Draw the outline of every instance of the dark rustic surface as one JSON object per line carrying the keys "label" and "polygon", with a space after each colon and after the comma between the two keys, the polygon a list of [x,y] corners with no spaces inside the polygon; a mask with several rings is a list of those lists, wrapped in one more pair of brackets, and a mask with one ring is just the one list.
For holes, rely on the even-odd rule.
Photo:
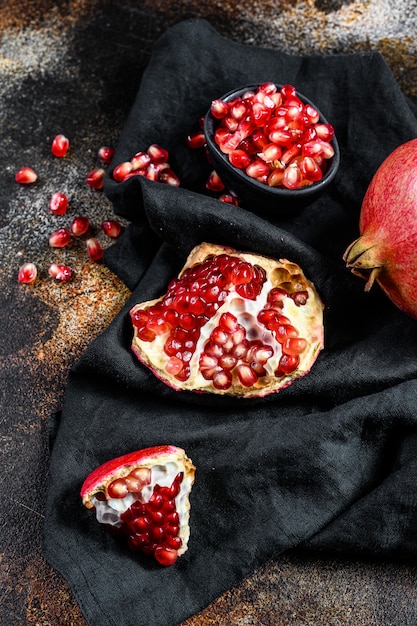
{"label": "dark rustic surface", "polygon": [[[0,624],[11,625],[86,626],[83,617],[65,582],[42,560],[41,541],[48,458],[46,424],[48,415],[60,407],[68,370],[92,339],[104,329],[130,295],[125,286],[103,266],[87,261],[83,241],[73,242],[66,250],[54,251],[48,247],[48,234],[57,227],[68,224],[76,214],[87,214],[96,230],[102,219],[112,215],[112,207],[102,194],[89,189],[84,182],[86,173],[97,164],[97,150],[102,144],[115,145],[138,87],[153,43],[170,25],[191,16],[206,17],[221,33],[242,43],[272,46],[291,53],[336,53],[378,50],[383,54],[404,92],[417,100],[417,4],[414,0],[384,1],[296,0],[266,0],[214,3],[208,0],[146,1],[67,0],[61,3],[17,0],[0,7],[1,43],[0,55],[1,181],[0,212],[0,347],[0,433],[2,448],[1,473]],[[187,620],[187,626],[254,624],[409,626],[417,623],[417,565],[320,558],[293,553],[263,567],[200,614]],[[59,259],[72,265],[75,275],[70,284],[55,284],[47,275],[48,264]],[[41,272],[35,285],[17,285],[17,268],[25,261],[36,262]],[[49,197],[57,190],[67,192],[71,208],[61,219],[49,213]],[[55,159],[50,152],[51,139],[60,131],[71,138],[71,151],[65,159]],[[40,177],[30,188],[14,183],[14,172],[23,165],[31,165]]]}

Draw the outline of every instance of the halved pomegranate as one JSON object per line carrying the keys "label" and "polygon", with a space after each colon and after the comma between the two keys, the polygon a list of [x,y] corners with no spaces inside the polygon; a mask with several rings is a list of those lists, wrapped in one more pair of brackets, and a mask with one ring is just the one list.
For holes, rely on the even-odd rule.
{"label": "halved pomegranate", "polygon": [[136,356],[164,382],[175,389],[250,397],[263,396],[280,390],[308,372],[323,347],[323,305],[315,288],[298,265],[284,259],[277,260],[256,254],[243,252],[214,244],[203,243],[192,250],[178,278],[171,281],[166,294],[160,298],[135,305],[130,312],[134,330],[132,349]]}
{"label": "halved pomegranate", "polygon": [[189,495],[194,482],[195,468],[183,449],[170,445],[162,445],[136,451],[111,460],[96,468],[85,480],[80,493],[84,505],[89,509],[95,509],[97,521],[105,525],[114,533],[126,537],[130,549],[152,555],[161,565],[170,566],[187,550],[189,537],[189,518],[190,510]]}

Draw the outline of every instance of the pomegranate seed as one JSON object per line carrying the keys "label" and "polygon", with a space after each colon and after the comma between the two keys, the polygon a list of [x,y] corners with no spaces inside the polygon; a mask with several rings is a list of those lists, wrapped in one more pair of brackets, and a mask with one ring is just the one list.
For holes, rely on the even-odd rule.
{"label": "pomegranate seed", "polygon": [[213,116],[214,117],[218,119],[224,118],[228,113],[229,112],[229,108],[227,103],[219,99],[217,99],[212,101],[210,109]]}
{"label": "pomegranate seed", "polygon": [[109,498],[115,498],[120,499],[125,497],[129,492],[128,487],[126,482],[124,478],[120,478],[112,481],[108,486],[107,490]]}
{"label": "pomegranate seed", "polygon": [[160,173],[158,178],[159,182],[167,184],[175,187],[179,187],[180,185],[180,180],[176,174],[175,174],[171,168],[164,168]]}
{"label": "pomegranate seed", "polygon": [[94,261],[99,261],[103,258],[104,254],[104,250],[99,242],[96,238],[89,238],[86,242],[87,252],[90,258]]}
{"label": "pomegranate seed", "polygon": [[51,149],[52,154],[57,157],[64,157],[67,153],[70,144],[69,140],[66,136],[62,134],[57,134],[54,138],[52,142]]}
{"label": "pomegranate seed", "polygon": [[155,558],[161,565],[165,566],[169,566],[173,565],[176,561],[178,557],[177,550],[161,546],[157,546],[154,553]]}
{"label": "pomegranate seed", "polygon": [[206,187],[209,191],[218,192],[224,190],[225,186],[220,177],[215,170],[213,170],[210,175],[206,183]]}
{"label": "pomegranate seed", "polygon": [[188,147],[192,149],[196,149],[201,148],[205,145],[206,141],[205,135],[204,132],[198,131],[200,132],[194,132],[187,136],[187,140],[186,142]]}
{"label": "pomegranate seed", "polygon": [[283,354],[280,359],[278,367],[275,373],[276,376],[282,376],[287,375],[293,372],[298,366],[299,362],[299,356],[294,356]]}
{"label": "pomegranate seed", "polygon": [[269,174],[269,168],[268,164],[263,161],[264,160],[258,158],[251,162],[249,166],[245,170],[246,174],[252,178],[258,179]]}
{"label": "pomegranate seed", "polygon": [[230,193],[225,193],[221,195],[220,194],[219,200],[223,202],[237,206],[239,206],[239,201],[237,197]]}
{"label": "pomegranate seed", "polygon": [[105,170],[101,168],[96,168],[92,170],[87,174],[86,181],[87,185],[94,189],[99,190],[103,188],[105,175]]}
{"label": "pomegranate seed", "polygon": [[268,176],[267,180],[267,184],[270,186],[275,187],[281,187],[283,183],[283,178],[285,170],[283,167],[281,168],[276,168],[272,170]]}
{"label": "pomegranate seed", "polygon": [[89,229],[90,224],[88,218],[84,216],[76,216],[72,222],[70,228],[71,231],[74,236],[81,236],[85,234]]}
{"label": "pomegranate seed", "polygon": [[26,284],[34,282],[37,276],[37,269],[35,264],[31,263],[26,263],[20,267],[18,271],[18,282]]}
{"label": "pomegranate seed", "polygon": [[228,156],[230,163],[234,166],[240,169],[244,169],[248,167],[251,161],[250,157],[244,151],[239,149],[235,149],[230,152]]}
{"label": "pomegranate seed", "polygon": [[330,142],[334,136],[334,130],[332,125],[330,124],[316,124],[315,128],[316,136],[320,139],[326,142]]}
{"label": "pomegranate seed", "polygon": [[308,344],[307,340],[303,338],[299,337],[288,337],[285,341],[282,346],[283,353],[287,355],[294,356],[300,355],[306,348]]}
{"label": "pomegranate seed", "polygon": [[282,152],[282,148],[278,145],[274,143],[271,143],[266,145],[262,151],[257,155],[262,159],[267,162],[275,161],[281,158]]}
{"label": "pomegranate seed", "polygon": [[63,193],[57,192],[52,195],[50,200],[49,207],[51,212],[56,215],[62,215],[66,213],[68,206],[68,197]]}
{"label": "pomegranate seed", "polygon": [[130,160],[133,170],[144,169],[146,169],[151,162],[152,160],[149,154],[145,152],[141,151],[137,153],[130,159]]}
{"label": "pomegranate seed", "polygon": [[62,227],[51,234],[49,238],[49,244],[51,247],[62,248],[68,245],[71,239],[71,234],[69,229],[65,227]]}
{"label": "pomegranate seed", "polygon": [[297,166],[292,166],[285,169],[283,177],[282,182],[285,187],[289,189],[296,189],[300,187],[302,182],[303,178],[300,168]]}
{"label": "pomegranate seed", "polygon": [[115,152],[113,148],[107,146],[103,146],[99,148],[98,153],[98,158],[105,164],[109,165],[111,162]]}
{"label": "pomegranate seed", "polygon": [[115,238],[119,237],[122,231],[122,227],[120,223],[115,220],[106,220],[101,223],[101,228],[106,235],[110,237]]}
{"label": "pomegranate seed", "polygon": [[70,279],[72,274],[72,271],[70,267],[66,265],[59,265],[54,263],[50,266],[48,270],[48,274],[53,278],[60,281],[66,281]]}
{"label": "pomegranate seed", "polygon": [[133,166],[131,162],[130,161],[126,161],[116,166],[113,170],[113,176],[114,180],[120,182],[124,181],[125,177],[133,170]]}
{"label": "pomegranate seed", "polygon": [[37,175],[33,169],[29,167],[25,166],[18,170],[15,176],[16,182],[20,184],[31,184],[37,180]]}
{"label": "pomegranate seed", "polygon": [[156,162],[167,162],[169,157],[169,155],[168,151],[157,144],[153,144],[148,147],[147,152],[150,156],[153,161]]}
{"label": "pomegranate seed", "polygon": [[247,387],[251,387],[257,382],[258,378],[257,374],[249,365],[243,364],[239,364],[237,367],[237,374],[242,385]]}

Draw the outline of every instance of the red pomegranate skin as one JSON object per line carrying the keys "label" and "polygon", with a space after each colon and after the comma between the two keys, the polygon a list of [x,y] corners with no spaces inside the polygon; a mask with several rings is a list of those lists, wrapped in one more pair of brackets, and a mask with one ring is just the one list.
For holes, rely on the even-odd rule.
{"label": "red pomegranate skin", "polygon": [[417,318],[417,266],[416,262],[417,248],[417,138],[399,146],[385,159],[374,175],[365,194],[361,209],[359,224],[360,237],[347,248],[344,256],[347,266],[355,274],[367,280],[365,290],[369,290],[375,280],[396,306],[413,318]]}

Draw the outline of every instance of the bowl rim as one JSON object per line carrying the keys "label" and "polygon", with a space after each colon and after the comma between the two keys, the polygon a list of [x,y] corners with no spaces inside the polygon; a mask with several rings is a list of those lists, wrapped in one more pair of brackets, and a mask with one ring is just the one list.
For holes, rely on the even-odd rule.
{"label": "bowl rim", "polygon": [[[335,134],[330,143],[334,149],[334,154],[324,175],[321,179],[306,187],[299,189],[290,189],[282,187],[273,187],[268,185],[248,176],[245,171],[235,167],[229,161],[226,154],[221,151],[214,140],[214,131],[216,122],[220,122],[211,114],[211,108],[209,108],[204,119],[204,131],[208,148],[213,151],[219,157],[226,168],[230,172],[244,183],[264,194],[266,193],[278,197],[292,197],[297,198],[311,195],[318,192],[329,184],[334,178],[339,168],[340,162],[340,149],[336,136]],[[250,84],[230,91],[217,98],[226,101],[230,101],[233,97],[237,97],[248,91],[255,90],[266,81],[256,84]],[[296,89],[296,94],[304,103],[309,104],[317,110],[321,122],[326,124],[330,123],[313,101]],[[267,81],[272,83],[280,90],[286,83],[279,84],[274,81]]]}

